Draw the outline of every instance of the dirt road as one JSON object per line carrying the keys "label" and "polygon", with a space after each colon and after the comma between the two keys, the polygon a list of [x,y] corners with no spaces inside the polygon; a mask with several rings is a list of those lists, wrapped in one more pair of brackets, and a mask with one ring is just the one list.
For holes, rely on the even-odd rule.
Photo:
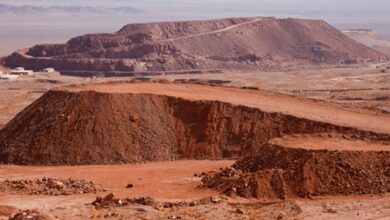
{"label": "dirt road", "polygon": [[169,39],[161,41],[162,42],[168,42],[180,40],[191,38],[199,37],[213,34],[217,34],[219,33],[228,31],[238,27],[241,26],[245,25],[250,24],[261,21],[263,19],[261,18],[256,18],[250,21],[244,22],[237,24],[229,26],[225,28],[220,29],[213,31],[201,33],[190,35],[185,36],[176,38]]}

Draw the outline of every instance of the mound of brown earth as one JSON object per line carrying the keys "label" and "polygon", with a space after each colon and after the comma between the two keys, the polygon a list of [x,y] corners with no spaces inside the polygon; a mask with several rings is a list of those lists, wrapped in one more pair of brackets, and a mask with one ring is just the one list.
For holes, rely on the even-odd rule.
{"label": "mound of brown earth", "polygon": [[0,217],[7,217],[12,215],[12,214],[17,212],[18,211],[15,207],[0,205]]}
{"label": "mound of brown earth", "polygon": [[325,22],[316,20],[262,18],[232,18],[216,20],[150,23],[144,24],[129,24],[116,33],[108,34],[92,34],[76,37],[61,45],[38,45],[28,49],[16,52],[5,59],[6,65],[10,67],[22,66],[32,69],[40,69],[51,67],[68,74],[109,74],[127,74],[131,72],[148,73],[158,71],[174,71],[200,69],[206,70],[213,69],[253,69],[288,68],[305,65],[330,64],[348,64],[387,59],[384,55],[352,40]]}
{"label": "mound of brown earth", "polygon": [[98,187],[93,183],[82,180],[68,179],[65,180],[48,178],[41,178],[43,179],[31,180],[7,180],[0,182],[0,191],[7,192],[12,192],[25,194],[38,195],[68,195],[90,193],[95,193],[98,191]]}
{"label": "mound of brown earth", "polygon": [[249,198],[270,199],[283,199],[293,197],[300,197],[330,195],[349,195],[372,194],[381,194],[390,192],[390,152],[331,151],[321,150],[292,149],[275,145],[265,145],[255,154],[258,156],[250,156],[238,161],[230,168],[224,169],[217,173],[211,173],[202,178],[203,186],[217,190],[229,195],[236,195]]}
{"label": "mound of brown earth", "polygon": [[[48,92],[20,113],[0,131],[0,162],[18,164],[106,164],[129,163],[148,161],[160,161],[176,159],[215,159],[241,157],[249,154],[271,139],[288,134],[323,133],[338,133],[351,135],[354,139],[381,140],[386,141],[390,139],[389,135],[347,127],[281,113],[279,108],[271,112],[264,112],[261,108],[236,105],[220,101],[213,101],[186,99],[178,97],[139,92],[136,88],[142,86],[146,88],[157,88],[161,85],[168,90],[178,89],[185,94],[192,91],[187,89],[200,88],[203,93],[209,86],[165,84],[152,83],[135,85],[127,84],[132,91],[120,93],[107,93],[95,91],[77,91],[78,89],[53,90]],[[262,91],[233,89],[238,92],[253,94],[261,93]],[[223,94],[226,89],[214,87],[216,94]],[[343,117],[342,111],[338,114]]]}
{"label": "mound of brown earth", "polygon": [[36,210],[24,210],[17,213],[13,216],[9,217],[9,220],[51,220],[52,218],[44,214],[43,214]]}

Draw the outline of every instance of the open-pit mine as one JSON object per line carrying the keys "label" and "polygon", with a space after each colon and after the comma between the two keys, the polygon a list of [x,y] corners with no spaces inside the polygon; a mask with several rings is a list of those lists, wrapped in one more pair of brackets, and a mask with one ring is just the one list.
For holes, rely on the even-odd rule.
{"label": "open-pit mine", "polygon": [[372,46],[358,43],[323,21],[257,17],[198,21],[131,24],[112,34],[90,34],[74,38],[63,44],[50,45],[46,44],[20,50],[4,58],[2,70],[12,73],[12,68],[23,67],[38,72],[0,81],[0,219],[24,220],[75,219],[296,219],[390,219],[390,91],[389,60],[386,54]]}

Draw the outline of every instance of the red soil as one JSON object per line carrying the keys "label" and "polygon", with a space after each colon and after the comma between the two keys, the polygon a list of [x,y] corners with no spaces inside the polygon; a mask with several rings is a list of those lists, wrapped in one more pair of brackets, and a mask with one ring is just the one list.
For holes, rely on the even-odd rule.
{"label": "red soil", "polygon": [[15,207],[0,205],[0,217],[6,217],[10,216],[18,210]]}
{"label": "red soil", "polygon": [[[4,181],[6,179],[12,180],[49,178],[58,179],[82,179],[87,181],[91,181],[103,189],[108,189],[109,192],[102,192],[98,191],[98,196],[103,196],[110,192],[113,192],[121,197],[143,197],[148,196],[157,199],[187,199],[200,198],[218,195],[218,193],[212,190],[199,190],[195,188],[200,182],[200,178],[194,178],[192,174],[201,172],[205,170],[217,170],[221,167],[231,166],[234,162],[222,160],[215,161],[199,160],[181,160],[179,161],[155,162],[138,164],[116,165],[99,165],[77,166],[58,166],[54,167],[46,166],[26,166],[0,165],[0,175]],[[0,200],[5,204],[21,207],[17,204],[23,200],[28,201],[33,196],[21,195],[15,196],[9,195],[14,193],[7,193],[0,192]],[[82,201],[81,205],[87,202],[92,202],[96,195],[94,194],[82,194],[78,195],[69,196],[71,202],[75,202],[79,197]],[[43,204],[42,207],[54,206],[60,203],[56,198],[51,196],[49,204]],[[133,188],[125,188],[129,184],[133,184]],[[23,208],[33,208],[28,206]],[[65,197],[59,197],[60,200]],[[45,196],[39,195],[40,198]]]}
{"label": "red soil", "polygon": [[[160,93],[178,91],[177,96],[191,94],[194,98],[199,91],[206,92],[212,88],[216,91],[208,93],[210,99],[214,94],[237,101],[239,97],[224,96],[233,91],[253,97],[249,99],[241,98],[242,102],[252,102],[252,106],[263,103],[261,91],[257,91],[189,85],[183,86],[176,84],[156,84],[118,85],[116,89],[127,87],[122,93],[115,93],[115,88],[108,93],[99,92],[115,84],[99,84],[94,86],[102,90],[78,92],[79,87],[50,91],[20,113],[0,132],[0,159],[1,163],[58,165],[63,164],[106,164],[129,163],[148,161],[160,161],[178,159],[210,159],[233,158],[249,155],[263,144],[274,138],[289,134],[338,133],[349,135],[355,139],[388,141],[390,137],[385,133],[377,133],[294,116],[283,112],[271,103],[267,103],[268,108],[274,111],[264,111],[260,108],[241,106],[219,101],[190,100],[170,96],[139,93],[148,89],[171,88]],[[294,105],[305,102],[288,97],[287,100]],[[344,110],[335,108],[334,110],[347,116],[349,112]],[[81,90],[87,90],[93,88],[92,84]],[[316,106],[315,102],[307,102],[307,104]],[[282,100],[287,97],[280,96]],[[277,99],[279,95],[273,95]]]}
{"label": "red soil", "polygon": [[256,156],[251,156],[238,161],[233,165],[233,169],[229,168],[223,170],[217,173],[210,174],[202,179],[204,186],[218,190],[229,195],[236,195],[249,198],[268,199],[282,199],[294,197],[300,197],[330,195],[382,194],[390,192],[390,152],[329,151],[325,150],[310,150],[286,148],[274,145],[265,145],[257,152]]}
{"label": "red soil", "polygon": [[358,140],[348,135],[342,135],[332,134],[320,133],[318,134],[290,135],[282,136],[284,137],[273,139],[270,143],[281,146],[285,147],[294,148],[299,148],[313,150],[338,150],[361,151],[390,151],[390,141],[381,141]]}

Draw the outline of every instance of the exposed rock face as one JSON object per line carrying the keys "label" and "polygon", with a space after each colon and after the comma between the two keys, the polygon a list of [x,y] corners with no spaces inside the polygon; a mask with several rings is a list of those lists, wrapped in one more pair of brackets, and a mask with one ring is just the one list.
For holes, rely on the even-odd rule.
{"label": "exposed rock face", "polygon": [[41,69],[47,67],[52,67],[67,73],[78,73],[90,74],[107,73],[118,74],[125,72],[172,71],[199,69],[255,69],[288,68],[304,65],[354,63],[384,59],[384,55],[352,40],[325,22],[316,20],[288,19],[262,18],[233,18],[217,20],[131,24],[127,25],[117,32],[110,34],[92,34],[76,37],[61,45],[38,45],[24,51],[19,51],[6,58],[6,64],[11,67],[22,66],[34,69]]}
{"label": "exposed rock face", "polygon": [[357,138],[363,138],[369,140],[390,140],[389,135],[376,133],[309,120],[278,113],[270,113],[261,111],[260,109],[234,105],[217,101],[193,101],[167,96],[148,94],[118,93],[104,93],[92,91],[76,92],[58,90],[50,91],[20,113],[0,132],[0,163],[27,164],[105,164],[128,163],[147,161],[159,161],[175,159],[209,159],[232,158],[248,155],[273,138],[288,134],[296,134],[323,132],[334,132],[346,134],[352,134]]}

